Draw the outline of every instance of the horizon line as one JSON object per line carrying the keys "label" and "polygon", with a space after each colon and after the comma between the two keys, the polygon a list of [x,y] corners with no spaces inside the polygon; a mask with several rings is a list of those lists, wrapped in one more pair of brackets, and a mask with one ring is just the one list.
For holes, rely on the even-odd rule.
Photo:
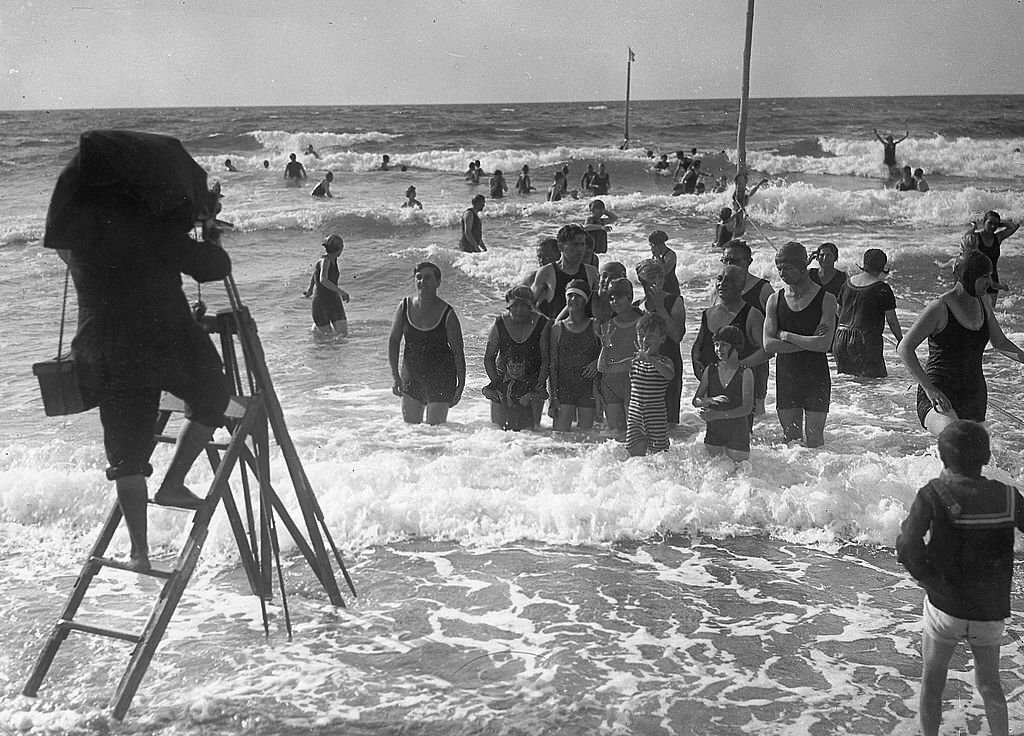
{"label": "horizon line", "polygon": [[[383,103],[300,103],[278,104],[226,104],[220,105],[198,104],[177,104],[138,106],[74,107],[0,108],[0,113],[41,112],[70,112],[116,110],[191,109],[319,108],[388,107],[449,107],[464,106],[468,104],[489,106],[500,105],[607,104],[625,105],[625,99],[607,100],[557,100],[535,101],[494,101],[486,102],[477,100],[472,102],[412,103],[387,102]],[[981,93],[965,94],[945,93],[939,94],[864,95],[812,95],[769,97],[749,97],[750,102],[770,100],[876,99],[951,98],[1024,97],[1024,93]],[[731,100],[739,102],[740,98],[736,96],[721,96],[698,98],[653,98],[631,99],[629,104],[649,102],[694,102]]]}

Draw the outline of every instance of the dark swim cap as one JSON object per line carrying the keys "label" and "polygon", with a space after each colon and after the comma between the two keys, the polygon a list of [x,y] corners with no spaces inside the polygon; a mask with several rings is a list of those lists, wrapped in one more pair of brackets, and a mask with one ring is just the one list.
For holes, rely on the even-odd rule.
{"label": "dark swim cap", "polygon": [[801,243],[794,241],[790,241],[783,245],[776,253],[775,258],[776,262],[783,262],[800,265],[806,267],[807,261],[807,252],[805,248]]}
{"label": "dark swim cap", "polygon": [[970,251],[962,256],[958,261],[953,272],[957,281],[962,284],[966,293],[973,297],[979,296],[974,289],[977,279],[992,273],[992,263],[989,257],[979,251]]}

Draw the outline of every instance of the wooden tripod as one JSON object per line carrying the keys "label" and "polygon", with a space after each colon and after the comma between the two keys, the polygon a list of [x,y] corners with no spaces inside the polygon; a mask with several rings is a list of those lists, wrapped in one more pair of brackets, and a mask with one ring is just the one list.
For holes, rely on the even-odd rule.
{"label": "wooden tripod", "polygon": [[[115,503],[77,579],[66,605],[54,626],[22,693],[35,696],[63,641],[73,631],[128,641],[135,645],[112,702],[114,718],[123,719],[196,566],[216,508],[223,502],[252,592],[260,601],[265,632],[269,633],[265,602],[272,597],[272,568],[276,565],[289,639],[291,628],[278,554],[275,515],[280,518],[334,605],[345,606],[327,549],[329,545],[353,597],[356,592],[292,442],[268,370],[254,321],[242,304],[231,276],[225,282],[232,308],[202,320],[210,332],[219,334],[224,365],[236,393],[226,413],[231,436],[228,443],[209,442],[206,451],[215,473],[204,502],[194,513],[191,530],[171,570],[153,569],[141,572],[104,555],[122,519],[121,507]],[[142,632],[138,634],[74,620],[93,578],[106,566],[164,580],[159,597]],[[284,458],[302,517],[303,528],[292,519],[270,481],[270,455],[269,438],[271,430]],[[156,441],[175,442],[162,433],[171,415],[183,409],[183,403],[167,395],[162,402]],[[229,482],[236,468],[241,479],[245,516],[244,521]],[[259,521],[257,525],[250,490],[248,471],[253,473],[259,497]],[[245,360],[245,381],[239,364],[236,339]]]}

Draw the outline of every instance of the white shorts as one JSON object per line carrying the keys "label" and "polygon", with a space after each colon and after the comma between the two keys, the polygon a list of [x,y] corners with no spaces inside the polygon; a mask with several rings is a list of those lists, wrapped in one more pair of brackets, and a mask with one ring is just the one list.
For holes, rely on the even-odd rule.
{"label": "white shorts", "polygon": [[954,617],[933,606],[926,596],[924,600],[923,612],[924,622],[924,634],[946,643],[956,643],[966,640],[970,645],[985,646],[999,646],[1002,642],[1006,620],[976,621]]}

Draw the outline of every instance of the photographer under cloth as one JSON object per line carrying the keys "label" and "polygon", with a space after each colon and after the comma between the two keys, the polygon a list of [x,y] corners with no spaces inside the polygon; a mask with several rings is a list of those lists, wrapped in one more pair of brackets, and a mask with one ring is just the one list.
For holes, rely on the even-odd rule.
{"label": "photographer under cloth", "polygon": [[[153,501],[160,504],[195,509],[203,500],[184,487],[185,475],[217,426],[221,426],[230,391],[220,357],[203,327],[195,321],[182,287],[182,273],[202,282],[221,280],[231,272],[230,258],[220,245],[216,216],[220,209],[218,188],[208,192],[205,173],[175,138],[127,131],[89,131],[82,135],[78,152],[60,175],[49,207],[44,246],[56,249],[68,264],[78,296],[78,328],[71,349],[88,402],[99,407],[108,464],[107,477],[115,482],[131,543],[130,564],[136,569],[149,570],[146,478],[153,470],[149,462],[161,391],[168,391],[187,402],[186,418],[167,474]],[[188,234],[197,223],[202,224],[203,241],[197,241]]]}

